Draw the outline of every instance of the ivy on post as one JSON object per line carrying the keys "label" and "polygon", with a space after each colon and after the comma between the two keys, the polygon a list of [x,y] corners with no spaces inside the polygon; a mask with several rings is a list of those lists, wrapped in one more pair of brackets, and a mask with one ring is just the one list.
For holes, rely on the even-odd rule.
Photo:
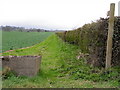
{"label": "ivy on post", "polygon": [[107,43],[106,56],[106,69],[110,68],[111,67],[112,53],[112,41],[114,28],[114,17],[115,7],[115,3],[111,3],[110,7],[109,20],[108,32]]}

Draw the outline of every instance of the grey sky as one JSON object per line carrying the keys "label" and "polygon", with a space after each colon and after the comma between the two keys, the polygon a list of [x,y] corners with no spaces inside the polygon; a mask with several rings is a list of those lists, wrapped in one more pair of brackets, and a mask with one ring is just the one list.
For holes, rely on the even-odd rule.
{"label": "grey sky", "polygon": [[110,3],[116,3],[116,10],[115,14],[117,17],[118,13],[118,1],[120,0],[0,0],[1,5],[0,6],[0,12],[1,10],[2,14],[0,14],[0,25],[5,25],[22,26],[28,28],[34,28],[53,29],[74,29],[80,27],[86,23],[89,23],[98,19],[101,17],[106,17],[106,14],[110,7]]}
{"label": "grey sky", "polygon": [[118,7],[118,16],[120,16],[120,2],[119,0]]}

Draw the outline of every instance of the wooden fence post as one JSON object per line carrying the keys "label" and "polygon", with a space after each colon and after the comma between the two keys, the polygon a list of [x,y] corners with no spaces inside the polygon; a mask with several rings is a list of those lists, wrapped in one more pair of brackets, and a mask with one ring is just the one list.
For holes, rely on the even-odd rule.
{"label": "wooden fence post", "polygon": [[114,28],[114,17],[115,7],[115,3],[111,3],[110,8],[110,10],[109,17],[110,15],[109,20],[108,33],[107,43],[106,54],[106,69],[110,68],[111,67],[112,53],[112,41]]}

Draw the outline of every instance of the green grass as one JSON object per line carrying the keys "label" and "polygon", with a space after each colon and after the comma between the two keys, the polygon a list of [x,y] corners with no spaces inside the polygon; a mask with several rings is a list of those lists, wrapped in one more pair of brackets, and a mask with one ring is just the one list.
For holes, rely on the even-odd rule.
{"label": "green grass", "polygon": [[[2,49],[3,53],[4,51],[16,49],[26,47],[31,46],[35,44],[39,43],[44,40],[49,36],[54,33],[52,32],[24,32],[12,31],[10,32],[2,31]],[[0,32],[1,34],[1,30]]]}
{"label": "green grass", "polygon": [[[28,88],[103,88],[118,87],[120,84],[118,80],[119,80],[119,77],[115,78],[117,75],[118,77],[118,67],[117,69],[113,68],[113,72],[116,72],[109,75],[114,78],[113,79],[109,78],[111,79],[108,78],[109,74],[103,74],[103,77],[101,74],[104,72],[101,72],[101,69],[97,68],[90,67],[89,65],[86,65],[84,60],[82,59],[77,60],[76,57],[77,55],[78,57],[78,52],[80,52],[80,50],[78,46],[69,44],[64,42],[55,35],[52,35],[44,41],[39,44],[37,44],[30,48],[23,49],[19,49],[11,52],[3,53],[3,55],[19,55],[17,56],[26,55],[42,55],[42,60],[41,67],[40,71],[37,76],[31,77],[32,78],[21,76],[22,77],[17,77],[12,74],[9,74],[8,78],[4,80],[3,81],[3,87],[19,88],[23,87]],[[98,80],[98,79],[100,75],[102,76],[100,78],[106,78],[109,80],[102,80],[104,79]],[[97,72],[99,73],[91,73],[93,70]],[[102,71],[106,72],[108,71],[104,71],[104,70]],[[116,76],[114,77],[112,76]],[[119,70],[120,72],[120,69]]]}

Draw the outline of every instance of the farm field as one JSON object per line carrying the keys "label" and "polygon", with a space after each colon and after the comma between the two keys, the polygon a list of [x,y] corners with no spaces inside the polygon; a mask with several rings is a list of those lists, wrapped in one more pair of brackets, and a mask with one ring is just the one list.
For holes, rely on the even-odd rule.
{"label": "farm field", "polygon": [[118,78],[116,77],[119,76],[119,68],[116,67],[111,69],[113,71],[108,73],[106,72],[109,72],[101,68],[95,68],[88,65],[86,65],[85,61],[82,59],[77,59],[76,56],[78,56],[80,51],[80,50],[79,46],[70,44],[63,42],[57,35],[53,35],[49,37],[44,41],[35,45],[32,47],[24,49],[19,49],[9,52],[3,53],[4,57],[6,55],[16,55],[20,56],[25,55],[42,55],[42,60],[40,72],[39,71],[38,75],[30,78],[29,77],[21,76],[18,77],[11,73],[8,73],[7,78],[3,80],[3,85],[2,83],[3,88],[115,88],[119,87],[120,83]]}
{"label": "farm field", "polygon": [[46,38],[52,34],[54,33],[52,32],[21,32],[13,31],[9,32],[4,31],[0,32],[1,34],[2,32],[2,52],[4,52],[8,50],[12,50],[20,48],[28,47],[36,44],[41,42],[46,39]]}
{"label": "farm field", "polygon": [[[120,90],[120,15],[116,15],[120,12],[120,1],[115,0],[111,2],[111,0],[105,1],[101,0],[97,1],[64,0],[50,1],[40,0],[34,1],[36,0],[22,0],[18,1],[14,0],[8,0],[8,2],[2,0],[1,4],[2,10],[1,8],[2,15],[1,13],[0,26],[0,75],[1,73],[0,82],[0,89],[2,90],[6,89],[10,90],[17,89],[35,89],[39,90],[44,89],[66,89],[88,89],[115,90]],[[88,11],[90,12],[88,15]]]}

